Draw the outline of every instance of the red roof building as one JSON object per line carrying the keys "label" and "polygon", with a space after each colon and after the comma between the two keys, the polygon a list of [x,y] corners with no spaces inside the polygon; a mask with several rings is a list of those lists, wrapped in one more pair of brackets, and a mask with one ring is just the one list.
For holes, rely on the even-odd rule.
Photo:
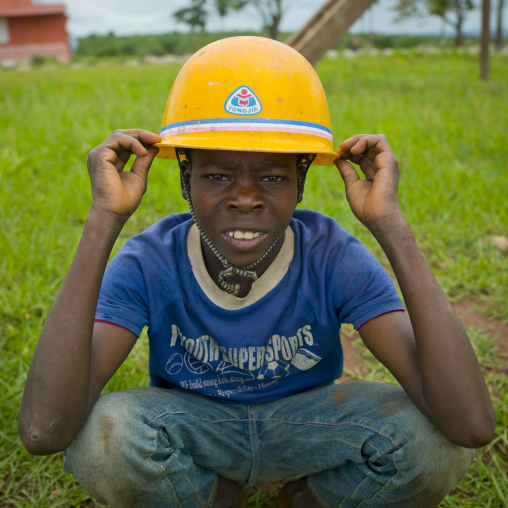
{"label": "red roof building", "polygon": [[31,0],[0,0],[0,62],[16,62],[30,59],[36,56],[45,57],[55,57],[61,60],[67,60],[71,57],[71,53],[68,35],[66,31],[65,5],[33,5]]}

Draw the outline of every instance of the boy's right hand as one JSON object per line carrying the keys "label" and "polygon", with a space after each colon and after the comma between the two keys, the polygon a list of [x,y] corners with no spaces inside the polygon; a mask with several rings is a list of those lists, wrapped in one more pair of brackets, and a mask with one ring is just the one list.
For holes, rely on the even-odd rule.
{"label": "boy's right hand", "polygon": [[[161,140],[159,135],[144,130],[132,129],[130,130],[117,130],[102,143],[90,152],[87,159],[88,172],[91,180],[93,201],[91,212],[105,213],[123,225],[139,206],[147,187],[147,175],[158,148],[151,146]],[[137,157],[129,171],[124,171],[125,165],[133,153]]]}

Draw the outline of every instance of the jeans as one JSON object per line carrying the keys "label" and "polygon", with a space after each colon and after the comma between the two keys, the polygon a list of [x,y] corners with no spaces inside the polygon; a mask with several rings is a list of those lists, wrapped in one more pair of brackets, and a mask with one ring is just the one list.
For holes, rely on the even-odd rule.
{"label": "jeans", "polygon": [[181,389],[136,388],[104,395],[99,398],[84,426],[66,452],[64,470],[71,473],[91,495],[113,507],[176,507],[191,508],[212,506],[219,475],[243,484],[251,485],[266,481],[288,482],[307,476],[307,484],[319,503],[325,507],[391,506],[408,508],[436,506],[466,473],[475,451],[451,444],[418,410],[400,387],[370,382],[349,382],[313,389],[272,402],[253,405],[234,404],[213,399]]}

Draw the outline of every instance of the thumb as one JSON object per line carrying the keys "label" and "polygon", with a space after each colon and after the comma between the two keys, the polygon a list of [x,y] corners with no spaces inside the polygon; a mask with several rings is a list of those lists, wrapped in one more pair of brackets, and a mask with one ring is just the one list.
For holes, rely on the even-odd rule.
{"label": "thumb", "polygon": [[352,164],[345,160],[339,158],[334,161],[335,164],[340,173],[343,180],[345,184],[346,190],[356,182],[360,179],[359,175]]}
{"label": "thumb", "polygon": [[146,182],[148,172],[155,157],[159,150],[157,147],[148,147],[146,150],[147,154],[143,156],[138,156],[134,162],[132,166],[130,171],[140,177]]}

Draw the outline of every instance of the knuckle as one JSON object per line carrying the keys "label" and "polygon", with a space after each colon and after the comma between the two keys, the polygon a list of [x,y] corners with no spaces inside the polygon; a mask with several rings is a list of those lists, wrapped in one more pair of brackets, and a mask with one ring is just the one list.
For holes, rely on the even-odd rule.
{"label": "knuckle", "polygon": [[114,131],[113,132],[109,138],[109,139],[116,140],[116,141],[126,136],[125,132],[123,130],[119,129],[118,129]]}

